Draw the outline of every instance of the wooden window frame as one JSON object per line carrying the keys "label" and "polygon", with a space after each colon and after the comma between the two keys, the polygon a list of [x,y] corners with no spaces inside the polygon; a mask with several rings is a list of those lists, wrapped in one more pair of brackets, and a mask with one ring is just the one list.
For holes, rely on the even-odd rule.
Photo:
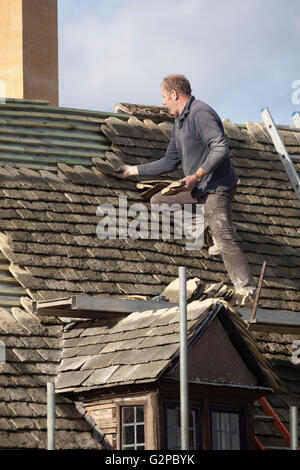
{"label": "wooden window frame", "polygon": [[[203,427],[202,418],[202,402],[195,402],[193,401],[189,403],[189,408],[195,412],[195,434],[196,450],[202,450],[202,425]],[[176,400],[169,400],[165,399],[163,402],[163,407],[164,429],[164,449],[167,450],[167,441],[168,437],[167,432],[167,409],[172,407],[173,408],[180,408],[180,401]]]}
{"label": "wooden window frame", "polygon": [[147,412],[147,399],[128,400],[124,400],[120,401],[116,404],[117,426],[117,450],[122,450],[122,412],[121,408],[126,407],[144,406],[144,436],[145,450],[147,450],[148,444],[148,435]]}
{"label": "wooden window frame", "polygon": [[217,402],[209,402],[208,406],[209,406],[210,435],[210,448],[212,449],[213,436],[212,435],[213,431],[212,426],[212,413],[214,412],[227,413],[238,414],[239,420],[239,424],[240,450],[246,450],[247,448],[247,406],[242,404],[219,403]]}

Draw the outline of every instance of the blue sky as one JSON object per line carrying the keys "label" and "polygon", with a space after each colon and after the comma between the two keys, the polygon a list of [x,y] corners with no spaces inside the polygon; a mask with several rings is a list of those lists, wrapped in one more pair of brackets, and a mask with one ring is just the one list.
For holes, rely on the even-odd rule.
{"label": "blue sky", "polygon": [[60,105],[105,111],[112,111],[116,102],[161,105],[160,88],[161,79],[171,73],[183,73],[189,78],[195,96],[213,106],[222,118],[229,118],[234,122],[261,121],[260,110],[267,105],[277,123],[292,124],[291,115],[293,111],[300,110],[300,0],[252,0],[245,2],[237,0],[58,0],[59,49]]}

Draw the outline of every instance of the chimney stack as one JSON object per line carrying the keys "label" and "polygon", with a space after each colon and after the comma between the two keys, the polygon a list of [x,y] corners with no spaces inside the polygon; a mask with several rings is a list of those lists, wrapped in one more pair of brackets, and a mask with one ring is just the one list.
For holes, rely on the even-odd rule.
{"label": "chimney stack", "polygon": [[0,0],[0,98],[40,99],[50,101],[51,105],[58,106],[58,39],[57,16],[57,0]]}

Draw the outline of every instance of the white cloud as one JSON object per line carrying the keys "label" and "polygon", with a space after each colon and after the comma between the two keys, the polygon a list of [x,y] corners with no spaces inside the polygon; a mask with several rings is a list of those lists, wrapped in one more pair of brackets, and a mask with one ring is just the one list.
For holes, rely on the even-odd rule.
{"label": "white cloud", "polygon": [[[98,1],[89,0],[85,9],[68,17],[63,14],[63,3],[60,4],[61,20],[59,24],[60,70],[60,105],[111,111],[117,101],[150,104],[161,104],[159,87],[162,77],[170,73],[184,73],[190,79],[194,94],[215,107],[222,117],[228,117],[235,121],[260,120],[259,111],[262,106],[274,106],[275,117],[292,112],[291,87],[293,80],[299,79],[299,21],[300,5],[298,0],[252,0],[246,3],[235,0],[220,0],[212,2],[208,0],[118,0],[112,7],[111,0],[102,0],[101,5],[107,7],[106,12],[96,7]],[[83,0],[71,0],[75,3]]]}

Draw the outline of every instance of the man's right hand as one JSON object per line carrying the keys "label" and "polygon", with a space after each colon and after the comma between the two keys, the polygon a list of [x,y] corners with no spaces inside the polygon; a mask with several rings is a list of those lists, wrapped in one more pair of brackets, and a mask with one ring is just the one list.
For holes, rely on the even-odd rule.
{"label": "man's right hand", "polygon": [[138,168],[137,166],[129,165],[122,165],[122,166],[114,170],[113,175],[114,176],[121,179],[125,179],[131,176],[138,176]]}

